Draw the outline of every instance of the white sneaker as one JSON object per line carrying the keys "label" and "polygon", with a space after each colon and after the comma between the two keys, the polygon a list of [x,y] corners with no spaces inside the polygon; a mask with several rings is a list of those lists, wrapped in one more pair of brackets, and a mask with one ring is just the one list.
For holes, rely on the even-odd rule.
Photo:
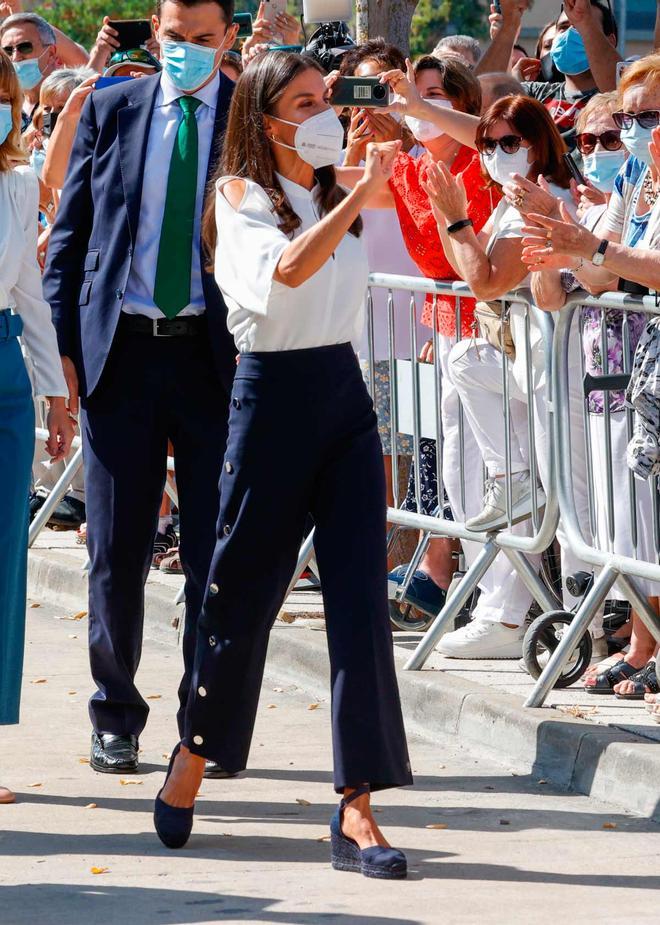
{"label": "white sneaker", "polygon": [[499,623],[477,619],[457,630],[446,634],[441,639],[436,649],[440,654],[453,658],[476,659],[519,659],[522,655],[522,649],[526,626],[513,628],[507,627]]}
{"label": "white sneaker", "polygon": [[[506,482],[504,478],[493,478],[488,480],[484,500],[484,506],[481,512],[466,522],[466,529],[477,532],[487,532],[503,529],[508,525],[506,503]],[[513,477],[511,488],[511,503],[512,525],[531,517],[532,507],[532,500],[530,476],[527,472]],[[545,504],[545,495],[540,485],[537,489],[537,502],[540,510]]]}

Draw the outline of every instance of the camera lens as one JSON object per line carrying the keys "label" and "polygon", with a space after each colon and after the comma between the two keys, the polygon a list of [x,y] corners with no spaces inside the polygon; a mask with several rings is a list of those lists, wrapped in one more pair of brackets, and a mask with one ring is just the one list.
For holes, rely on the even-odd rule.
{"label": "camera lens", "polygon": [[372,95],[375,100],[381,100],[385,99],[386,95],[386,88],[383,84],[379,84],[373,87]]}

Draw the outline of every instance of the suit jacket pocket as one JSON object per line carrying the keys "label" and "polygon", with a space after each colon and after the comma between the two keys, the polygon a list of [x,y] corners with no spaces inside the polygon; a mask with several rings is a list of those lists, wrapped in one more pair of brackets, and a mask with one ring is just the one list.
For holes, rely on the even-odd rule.
{"label": "suit jacket pocket", "polygon": [[100,250],[89,250],[86,255],[84,265],[84,272],[92,272],[98,269],[100,253]]}
{"label": "suit jacket pocket", "polygon": [[80,307],[84,306],[88,304],[90,300],[92,285],[93,285],[92,281],[84,281],[81,287],[79,299],[79,305]]}

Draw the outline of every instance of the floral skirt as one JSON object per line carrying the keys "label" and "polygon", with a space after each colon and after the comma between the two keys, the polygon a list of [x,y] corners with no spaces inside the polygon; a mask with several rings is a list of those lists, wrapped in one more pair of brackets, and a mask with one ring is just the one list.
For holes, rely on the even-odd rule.
{"label": "floral skirt", "polygon": [[[383,454],[388,456],[392,454],[391,422],[390,385],[390,364],[388,360],[376,361],[374,368],[374,382],[373,397],[375,409],[377,415],[378,431],[383,449]],[[413,439],[411,435],[399,433],[397,437],[397,455],[410,457],[413,453]],[[368,359],[360,359],[360,364],[362,375],[371,392],[371,384],[370,365]]]}

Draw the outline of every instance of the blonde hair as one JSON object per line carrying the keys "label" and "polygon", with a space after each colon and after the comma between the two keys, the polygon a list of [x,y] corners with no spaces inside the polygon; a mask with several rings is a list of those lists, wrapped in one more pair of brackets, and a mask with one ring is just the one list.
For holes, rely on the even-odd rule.
{"label": "blonde hair", "polygon": [[618,89],[618,104],[622,105],[623,97],[626,91],[632,87],[641,84],[651,87],[660,82],[660,53],[653,53],[638,60],[626,67],[621,78]]}
{"label": "blonde hair", "polygon": [[575,130],[577,134],[583,133],[590,117],[596,112],[605,112],[610,115],[617,110],[620,104],[618,92],[616,90],[604,93],[599,93],[592,97],[580,112],[575,123]]}
{"label": "blonde hair", "polygon": [[29,159],[22,145],[21,134],[22,100],[22,93],[16,73],[8,56],[0,48],[0,90],[5,91],[10,97],[13,126],[8,136],[0,146],[0,172],[5,172],[12,169],[18,163],[25,162]]}

